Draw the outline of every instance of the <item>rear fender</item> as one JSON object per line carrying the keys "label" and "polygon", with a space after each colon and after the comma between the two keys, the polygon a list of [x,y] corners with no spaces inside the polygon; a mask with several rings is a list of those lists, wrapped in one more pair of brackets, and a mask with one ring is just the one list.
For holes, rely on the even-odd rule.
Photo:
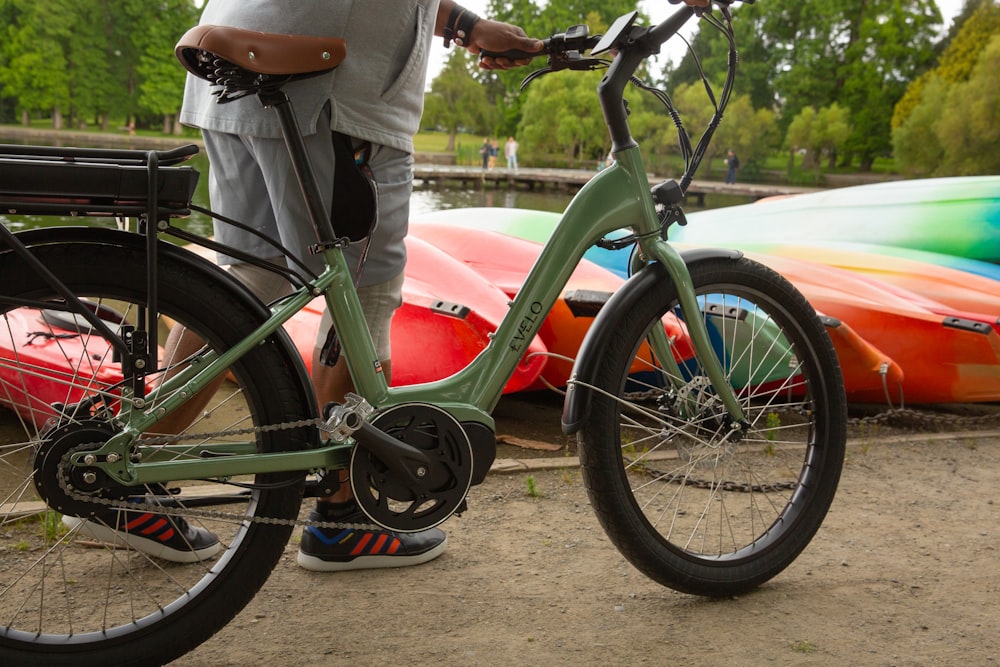
{"label": "rear fender", "polygon": [[[27,247],[54,244],[97,244],[118,246],[145,252],[147,239],[142,235],[113,229],[75,226],[42,228],[22,231],[14,235]],[[270,310],[249,290],[241,283],[216,265],[193,253],[170,243],[160,241],[157,246],[159,255],[181,264],[196,273],[202,284],[216,283],[226,288],[231,298],[263,322],[271,315]],[[286,362],[300,380],[301,394],[299,398],[315,411],[317,402],[310,377],[303,361],[296,348],[283,328],[279,328],[272,336]],[[314,445],[318,446],[318,438]]]}

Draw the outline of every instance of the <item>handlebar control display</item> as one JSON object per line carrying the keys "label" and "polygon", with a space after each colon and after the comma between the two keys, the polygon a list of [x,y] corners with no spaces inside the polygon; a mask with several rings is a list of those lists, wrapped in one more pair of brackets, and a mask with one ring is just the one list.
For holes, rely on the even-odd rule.
{"label": "handlebar control display", "polygon": [[628,31],[638,16],[638,12],[633,11],[617,18],[593,49],[590,55],[595,56],[608,51],[614,46],[626,31]]}

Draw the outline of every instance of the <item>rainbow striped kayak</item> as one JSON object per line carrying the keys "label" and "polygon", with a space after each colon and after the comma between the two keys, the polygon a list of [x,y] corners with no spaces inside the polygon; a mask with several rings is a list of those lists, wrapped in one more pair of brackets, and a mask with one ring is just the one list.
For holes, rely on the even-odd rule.
{"label": "rainbow striped kayak", "polygon": [[989,262],[1000,262],[1000,175],[896,181],[835,189],[789,197],[775,198],[735,207],[689,212],[687,226],[671,228],[671,239],[678,242],[742,247],[745,243],[778,242],[785,243],[850,242],[924,251]]}
{"label": "rainbow striped kayak", "polygon": [[[943,286],[942,275],[965,290],[951,304],[919,295],[900,286],[878,280],[871,275],[877,260],[851,260],[841,257],[840,263],[868,267],[869,275],[813,261],[760,253],[747,254],[784,275],[807,297],[824,319],[841,361],[850,400],[857,402],[893,402],[926,403],[992,401],[1000,400],[1000,331],[997,326],[997,315],[964,310],[961,306],[979,306],[974,282],[985,296],[991,288],[991,281],[964,280],[964,274],[955,270],[918,263],[907,264],[914,272],[907,280],[916,281],[924,271],[933,273],[932,282]],[[459,237],[471,228],[490,230],[543,242],[549,236],[559,216],[551,213],[505,209],[452,210],[425,215],[415,221],[413,231],[419,236],[421,225],[430,221],[439,226],[451,227]],[[629,251],[606,251],[595,247],[585,257],[621,277],[627,274]],[[897,266],[894,273],[903,274],[903,268]]]}

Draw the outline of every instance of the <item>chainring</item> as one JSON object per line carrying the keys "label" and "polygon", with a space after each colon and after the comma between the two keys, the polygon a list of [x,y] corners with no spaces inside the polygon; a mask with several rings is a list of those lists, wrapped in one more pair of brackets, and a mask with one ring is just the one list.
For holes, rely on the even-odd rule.
{"label": "chainring", "polygon": [[429,404],[409,403],[395,406],[378,415],[372,423],[376,428],[425,453],[431,461],[423,477],[425,483],[423,489],[414,489],[407,481],[399,479],[379,458],[361,446],[354,447],[349,476],[356,501],[370,519],[384,528],[398,532],[418,532],[438,525],[462,508],[473,477],[473,456],[468,436],[457,420],[441,408]]}

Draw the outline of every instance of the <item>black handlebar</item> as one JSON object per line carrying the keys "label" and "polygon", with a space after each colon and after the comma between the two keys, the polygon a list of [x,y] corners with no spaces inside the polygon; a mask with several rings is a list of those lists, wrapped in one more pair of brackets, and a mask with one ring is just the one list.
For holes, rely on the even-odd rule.
{"label": "black handlebar", "polygon": [[[534,53],[516,49],[498,52],[484,50],[480,51],[480,57],[507,58],[512,60],[531,59],[542,56],[557,56],[571,52],[582,52],[595,48],[602,40],[602,35],[589,35],[587,25],[576,25],[568,29],[563,33],[557,33],[544,40],[542,49]],[[710,10],[712,4],[728,7],[737,0],[711,0],[706,8],[683,6],[661,23],[649,29],[648,35],[650,44],[660,45],[671,37],[694,15],[699,15]],[[633,12],[622,17],[612,25],[603,37],[608,46],[595,51],[593,55],[609,50],[627,31],[638,12]],[[672,4],[680,4],[685,0],[668,0]],[[739,0],[745,4],[752,4],[757,0]]]}
{"label": "black handlebar", "polygon": [[[754,0],[711,0],[706,7],[681,6],[662,22],[652,27],[634,25],[639,12],[632,11],[616,19],[604,35],[590,36],[586,25],[577,25],[543,40],[543,48],[535,53],[513,50],[502,52],[481,52],[481,57],[508,58],[516,60],[548,56],[548,66],[531,73],[522,83],[522,89],[540,75],[561,70],[590,70],[608,68],[597,89],[598,96],[612,142],[612,150],[616,152],[638,146],[629,130],[627,105],[623,103],[624,88],[630,83],[654,93],[667,108],[678,130],[679,142],[685,161],[685,171],[676,189],[679,197],[683,196],[720,122],[732,91],[737,60],[729,7],[735,1],[751,4]],[[634,73],[648,57],[660,52],[661,46],[676,34],[694,15],[699,17],[711,11],[712,4],[720,6],[722,20],[712,19],[708,22],[728,35],[730,50],[727,75],[721,94],[716,98],[703,75],[715,112],[697,145],[693,147],[688,133],[666,95],[635,80]],[[599,57],[610,52],[614,58]],[[669,0],[677,4],[684,0]]]}

